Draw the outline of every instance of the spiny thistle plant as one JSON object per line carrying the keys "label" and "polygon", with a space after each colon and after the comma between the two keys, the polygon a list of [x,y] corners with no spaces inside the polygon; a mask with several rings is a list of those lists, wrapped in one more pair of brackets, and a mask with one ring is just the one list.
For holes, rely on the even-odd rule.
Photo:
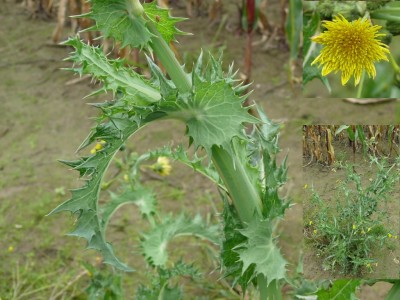
{"label": "spiny thistle plant", "polygon": [[[258,107],[259,117],[252,116],[242,104],[248,95],[241,95],[247,87],[237,81],[232,64],[226,73],[222,68],[222,57],[217,59],[210,55],[207,63],[203,63],[203,53],[199,56],[191,72],[187,72],[179,63],[169,46],[177,34],[184,34],[174,26],[183,19],[170,17],[168,10],[157,7],[155,3],[141,3],[137,0],[92,0],[92,12],[84,16],[96,21],[95,30],[100,30],[106,38],[113,38],[124,47],[138,48],[146,53],[151,78],[147,79],[125,66],[122,60],[108,58],[99,47],[88,45],[77,38],[70,38],[64,44],[75,49],[69,58],[76,65],[70,70],[80,75],[89,74],[104,85],[94,94],[111,91],[114,95],[114,100],[94,104],[101,112],[96,125],[77,151],[93,145],[89,155],[84,155],[78,160],[62,162],[76,170],[85,181],[85,185],[72,191],[72,197],[54,209],[51,214],[68,211],[76,216],[75,229],[70,235],[85,238],[88,243],[88,248],[97,250],[103,255],[104,262],[122,271],[134,270],[117,257],[111,244],[107,242],[106,231],[108,223],[116,210],[124,204],[136,202],[141,208],[142,214],[152,225],[152,231],[143,234],[142,248],[144,256],[150,265],[159,270],[165,270],[168,258],[165,249],[171,238],[184,234],[198,236],[220,245],[222,276],[231,278],[233,285],[240,284],[244,293],[250,284],[256,286],[263,300],[274,294],[281,295],[280,287],[285,280],[287,264],[280,251],[273,232],[275,223],[282,217],[289,203],[279,195],[278,189],[285,183],[287,169],[285,161],[278,167],[275,157],[279,150],[277,143],[279,126],[272,123]],[[107,204],[99,204],[99,197],[104,176],[113,158],[129,138],[149,124],[166,119],[180,120],[186,127],[186,134],[195,152],[202,150],[207,155],[200,160],[197,155],[189,162],[185,150],[174,155],[165,151],[157,155],[158,161],[151,167],[162,175],[169,175],[167,156],[186,163],[207,176],[211,171],[202,171],[205,165],[215,170],[212,178],[219,186],[224,199],[223,226],[223,236],[221,240],[213,227],[208,228],[198,216],[194,218],[183,215],[176,217],[154,218],[153,199],[136,178],[137,168],[127,177],[133,184],[119,196],[112,196]],[[155,55],[168,73],[169,79],[153,61]],[[250,133],[245,132],[246,125]]]}
{"label": "spiny thistle plant", "polygon": [[[53,210],[50,215],[65,211],[72,213],[75,218],[74,229],[69,235],[86,239],[88,249],[97,250],[107,264],[117,273],[136,271],[116,255],[106,233],[110,221],[120,207],[129,204],[137,206],[149,229],[141,232],[140,249],[151,270],[158,274],[149,286],[140,286],[135,297],[139,299],[182,299],[183,295],[175,282],[181,276],[195,278],[199,275],[195,267],[181,260],[172,262],[166,247],[175,237],[191,235],[219,248],[219,262],[221,274],[233,287],[240,286],[239,296],[263,299],[283,299],[282,285],[291,285],[292,295],[303,298],[313,295],[322,300],[335,298],[350,299],[364,281],[309,282],[302,277],[301,260],[295,278],[289,279],[286,271],[288,263],[281,254],[274,229],[289,207],[289,201],[281,196],[280,190],[287,179],[286,157],[279,165],[276,158],[280,150],[278,146],[279,125],[270,121],[259,107],[253,106],[258,115],[254,118],[242,104],[248,95],[242,95],[248,87],[236,79],[232,64],[225,72],[222,66],[222,56],[217,59],[210,54],[206,63],[202,52],[189,72],[179,63],[169,45],[182,32],[174,26],[184,19],[171,17],[168,10],[159,8],[155,3],[141,3],[137,0],[91,0],[92,11],[84,16],[93,19],[96,24],[92,29],[102,32],[104,38],[112,38],[123,47],[137,48],[145,53],[151,75],[148,79],[126,66],[123,60],[107,58],[100,47],[85,44],[77,37],[69,39],[63,44],[75,48],[68,59],[75,64],[70,70],[80,75],[90,74],[93,79],[102,83],[102,87],[92,94],[111,92],[114,99],[92,105],[101,111],[95,125],[78,150],[82,155],[79,159],[61,162],[78,172],[85,185],[71,191],[72,196]],[[157,210],[156,194],[143,184],[141,171],[148,168],[166,177],[171,171],[171,160],[182,163],[203,175],[218,186],[223,202],[220,224],[209,224],[200,217],[181,213],[177,215],[166,215]],[[151,124],[167,119],[178,120],[184,124],[190,147],[179,146],[173,149],[166,147],[138,155],[130,155],[123,163],[115,157],[125,146],[126,142],[140,130]],[[120,295],[120,277],[101,276],[92,268],[90,271],[96,281],[89,286],[91,295],[113,288],[112,296]],[[111,192],[109,201],[99,201],[102,190],[109,188],[112,182],[104,182],[105,174],[113,160],[122,171],[123,180],[120,188]],[[391,281],[394,293],[400,288],[400,284]],[[155,58],[164,66],[167,76],[155,62]]]}
{"label": "spiny thistle plant", "polygon": [[[304,44],[303,85],[318,77],[331,92],[330,84],[326,76],[332,72],[336,73],[341,72],[341,85],[345,86],[353,75],[354,77],[354,86],[358,86],[356,97],[397,97],[400,93],[399,81],[400,75],[400,69],[396,59],[396,46],[388,47],[396,40],[395,36],[399,34],[400,23],[399,12],[400,7],[397,1],[341,1],[314,1],[306,3],[304,15]],[[380,64],[377,73],[376,64],[381,61],[386,61],[387,63]],[[385,83],[393,88],[389,89],[381,87]],[[346,91],[342,93],[336,95],[349,96]]]}
{"label": "spiny thistle plant", "polygon": [[397,244],[398,235],[397,228],[391,228],[387,218],[388,212],[384,204],[389,198],[394,189],[400,180],[400,156],[393,165],[389,165],[385,159],[379,160],[371,155],[370,160],[371,166],[376,173],[375,178],[371,178],[367,183],[363,182],[362,175],[355,172],[352,165],[347,165],[347,174],[345,179],[337,185],[338,190],[333,202],[322,199],[313,187],[310,205],[306,215],[305,233],[308,241],[312,244],[313,250],[322,260],[323,269],[336,273],[355,276],[360,276],[364,272],[373,272],[379,263],[375,256],[377,250],[392,240]]}

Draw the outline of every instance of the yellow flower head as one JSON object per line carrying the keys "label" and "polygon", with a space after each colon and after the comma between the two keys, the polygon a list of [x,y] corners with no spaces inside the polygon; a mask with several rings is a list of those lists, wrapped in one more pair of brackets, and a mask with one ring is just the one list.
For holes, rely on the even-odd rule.
{"label": "yellow flower head", "polygon": [[389,237],[387,238],[389,238],[393,237],[392,236],[391,232],[390,234],[389,232],[387,236]]}
{"label": "yellow flower head", "polygon": [[327,30],[317,36],[312,37],[312,41],[323,45],[321,52],[311,64],[319,63],[319,66],[323,65],[322,74],[324,77],[333,71],[336,73],[341,70],[341,79],[342,85],[346,84],[352,75],[354,75],[355,81],[355,85],[359,84],[363,70],[365,69],[370,77],[376,78],[376,70],[373,62],[383,60],[389,61],[385,53],[389,53],[388,46],[383,43],[377,38],[386,35],[377,33],[381,26],[371,24],[370,20],[361,18],[351,22],[348,21],[340,14],[331,21],[323,21],[323,25]]}
{"label": "yellow flower head", "polygon": [[357,228],[355,224],[353,224],[352,227],[353,231],[354,230]]}
{"label": "yellow flower head", "polygon": [[152,170],[162,176],[166,176],[170,175],[172,168],[172,167],[168,158],[166,157],[160,156],[159,158],[158,156],[157,162],[151,166]]}

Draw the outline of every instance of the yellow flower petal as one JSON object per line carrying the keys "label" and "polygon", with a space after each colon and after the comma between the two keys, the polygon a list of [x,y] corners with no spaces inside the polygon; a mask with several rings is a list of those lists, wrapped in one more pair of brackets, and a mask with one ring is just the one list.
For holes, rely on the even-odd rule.
{"label": "yellow flower petal", "polygon": [[359,84],[364,69],[370,78],[376,76],[375,62],[382,60],[388,61],[387,54],[389,53],[388,46],[383,43],[377,38],[386,34],[377,33],[382,26],[372,25],[369,19],[359,19],[352,22],[347,21],[343,16],[339,14],[331,21],[323,21],[323,25],[326,29],[324,32],[311,38],[313,42],[324,45],[320,53],[311,65],[318,63],[322,68],[321,74],[325,76],[332,72],[342,71],[341,80],[343,86],[350,80],[351,76],[354,76],[355,85]]}

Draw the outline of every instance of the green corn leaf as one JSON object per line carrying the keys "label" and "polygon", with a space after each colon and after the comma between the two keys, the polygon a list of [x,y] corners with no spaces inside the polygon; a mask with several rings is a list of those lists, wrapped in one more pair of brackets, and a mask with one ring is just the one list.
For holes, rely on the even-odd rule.
{"label": "green corn leaf", "polygon": [[68,59],[81,66],[80,67],[71,69],[81,75],[88,74],[92,75],[94,79],[101,81],[103,85],[102,89],[95,93],[112,91],[114,95],[118,93],[122,96],[124,100],[128,101],[132,104],[141,105],[161,100],[160,92],[157,89],[152,87],[145,79],[130,68],[125,67],[123,61],[119,59],[113,60],[107,58],[104,54],[101,48],[88,45],[77,38],[69,38],[64,44],[75,48],[75,52],[72,53]]}
{"label": "green corn leaf", "polygon": [[348,280],[350,279],[337,279],[329,289],[322,289],[317,292],[318,300],[345,300],[354,299],[356,290],[358,288],[362,281],[358,279]]}
{"label": "green corn leaf", "polygon": [[289,0],[289,14],[286,23],[286,32],[287,36],[290,46],[290,58],[293,60],[298,58],[299,52],[301,30],[298,29],[302,26],[302,0]]}
{"label": "green corn leaf", "polygon": [[326,87],[330,94],[331,88],[327,77],[322,76],[320,69],[315,65],[311,66],[311,64],[318,55],[319,51],[321,50],[322,46],[312,42],[311,37],[317,33],[319,28],[320,20],[318,13],[314,12],[311,16],[308,14],[303,14],[303,31],[304,35],[303,56],[303,86],[315,78],[319,78]]}
{"label": "green corn leaf", "polygon": [[400,299],[400,280],[396,280],[393,285],[389,292],[385,298],[385,300],[393,300]]}
{"label": "green corn leaf", "polygon": [[155,26],[158,31],[166,42],[168,43],[172,41],[176,41],[175,36],[177,34],[188,34],[182,31],[181,31],[175,27],[176,23],[186,20],[185,18],[178,18],[170,16],[170,10],[158,7],[156,1],[148,3],[144,3],[143,6],[145,13],[150,20]]}
{"label": "green corn leaf", "polygon": [[153,35],[149,31],[146,26],[146,22],[145,18],[132,12],[132,1],[128,0],[90,0],[92,7],[92,11],[84,17],[89,17],[95,20],[96,25],[93,29],[101,31],[105,38],[114,38],[116,41],[121,42],[121,47],[130,46],[134,48],[143,48],[147,47]]}
{"label": "green corn leaf", "polygon": [[255,217],[251,222],[246,225],[244,229],[239,230],[240,233],[248,239],[245,242],[237,246],[235,251],[239,254],[240,260],[243,264],[242,273],[244,274],[248,268],[254,266],[254,271],[253,276],[255,277],[259,274],[263,274],[267,280],[267,284],[269,284],[274,280],[284,279],[286,272],[286,265],[287,263],[283,257],[272,236],[272,225],[269,219],[261,220]]}
{"label": "green corn leaf", "polygon": [[219,243],[219,235],[217,226],[207,226],[201,219],[200,215],[196,215],[194,218],[185,216],[182,214],[176,218],[171,216],[167,218],[160,224],[149,232],[143,235],[143,239],[141,245],[144,255],[149,262],[150,263],[155,266],[165,266],[168,259],[168,255],[166,250],[168,243],[174,238],[181,236],[187,236],[189,235],[198,237],[202,239],[207,240],[215,244]]}

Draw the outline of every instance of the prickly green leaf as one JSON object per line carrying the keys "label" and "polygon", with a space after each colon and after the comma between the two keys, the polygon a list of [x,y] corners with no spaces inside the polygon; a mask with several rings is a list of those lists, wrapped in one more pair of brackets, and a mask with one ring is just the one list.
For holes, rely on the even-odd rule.
{"label": "prickly green leaf", "polygon": [[126,101],[130,101],[132,104],[141,105],[161,100],[160,92],[157,89],[152,87],[143,77],[135,72],[130,68],[125,67],[123,61],[118,59],[114,60],[108,59],[104,54],[101,48],[88,45],[84,43],[77,38],[70,38],[63,44],[75,47],[75,52],[72,53],[68,59],[80,65],[80,68],[71,69],[77,72],[81,75],[86,74],[90,74],[93,78],[102,82],[104,87],[98,92],[105,91],[112,91],[114,95],[118,92]]}
{"label": "prickly green leaf", "polygon": [[[176,294],[171,298],[161,298],[161,295],[165,296],[167,294],[161,292],[165,291],[165,286],[172,280],[178,277],[184,276],[195,280],[201,277],[201,275],[198,270],[191,265],[186,264],[180,260],[176,262],[172,268],[165,268],[159,267],[157,268],[158,276],[152,276],[151,280],[152,284],[150,286],[146,287],[142,285],[138,288],[135,299],[140,300],[153,300],[168,299],[175,300],[183,298],[181,294]],[[177,289],[176,287],[172,289]]]}
{"label": "prickly green leaf", "polygon": [[145,216],[149,216],[155,213],[155,205],[156,201],[154,196],[152,192],[144,188],[139,186],[134,189],[130,186],[127,186],[125,190],[117,194],[110,192],[111,198],[110,200],[102,210],[102,215],[103,221],[106,225],[114,212],[122,206],[128,204],[134,204],[139,207],[141,214]]}
{"label": "prickly green leaf", "polygon": [[224,222],[224,238],[222,243],[221,260],[223,267],[223,278],[230,277],[233,281],[232,286],[238,284],[242,287],[244,294],[247,289],[248,285],[253,281],[255,284],[255,280],[253,275],[254,271],[254,266],[250,266],[242,275],[243,263],[240,259],[239,254],[234,250],[237,246],[242,244],[246,241],[246,237],[241,234],[237,229],[244,228],[241,221],[234,206],[229,203],[224,194],[222,194],[224,201],[224,209],[222,215]]}
{"label": "prickly green leaf", "polygon": [[185,18],[181,18],[171,17],[169,13],[169,9],[159,8],[156,1],[151,2],[143,4],[144,11],[147,16],[155,26],[158,31],[162,36],[164,40],[168,43],[176,40],[175,37],[176,34],[186,34],[175,27],[176,23],[186,20]]}
{"label": "prickly green leaf", "polygon": [[153,84],[158,87],[160,88],[161,95],[166,99],[170,97],[174,97],[178,92],[178,91],[175,85],[172,80],[168,79],[167,78],[160,68],[154,63],[152,59],[147,56],[146,56],[149,68],[151,72],[152,77],[151,79]]}
{"label": "prickly green leaf", "polygon": [[75,236],[85,238],[88,242],[88,248],[100,251],[104,258],[104,262],[112,265],[124,271],[132,271],[129,267],[117,259],[111,245],[106,241],[105,234],[105,229],[102,224],[102,220],[99,214],[98,207],[98,197],[103,177],[106,170],[111,160],[120,147],[130,135],[138,129],[136,123],[133,123],[131,128],[124,132],[125,139],[121,139],[119,136],[111,135],[104,137],[106,144],[102,150],[91,156],[84,159],[80,165],[74,164],[74,169],[80,172],[80,174],[85,174],[88,178],[85,185],[78,189],[72,191],[72,197],[54,209],[50,214],[57,213],[63,211],[70,211],[77,217],[75,225],[75,230],[69,234]]}
{"label": "prickly green leaf", "polygon": [[88,300],[96,300],[100,299],[111,300],[124,300],[124,295],[122,287],[122,279],[121,275],[114,273],[116,272],[111,273],[100,270],[93,266],[87,263],[82,262],[83,265],[90,275],[90,281],[89,285],[85,290]]}
{"label": "prickly green leaf", "polygon": [[200,216],[196,215],[194,218],[181,215],[178,217],[168,217],[160,224],[149,232],[143,235],[142,247],[144,255],[151,264],[157,266],[164,266],[169,258],[166,250],[168,243],[175,237],[191,235],[204,239],[216,244],[219,242],[218,235],[218,228],[215,226],[208,226],[202,221]]}
{"label": "prickly green leaf", "polygon": [[90,0],[92,7],[92,11],[86,16],[95,20],[96,24],[95,29],[100,30],[105,38],[112,38],[121,43],[122,48],[129,46],[136,48],[142,48],[147,47],[148,44],[153,35],[149,31],[146,26],[146,21],[144,17],[133,12],[132,1],[130,0]]}
{"label": "prickly green leaf", "polygon": [[[88,242],[88,248],[100,251],[104,258],[104,262],[112,265],[119,269],[126,271],[133,270],[125,264],[118,260],[114,253],[112,246],[106,241],[105,232],[105,226],[108,220],[109,215],[106,214],[107,220],[104,220],[101,215],[98,200],[102,181],[105,173],[112,159],[116,153],[129,137],[141,127],[151,120],[156,119],[151,116],[148,121],[145,114],[139,124],[134,117],[125,116],[126,121],[122,127],[121,124],[117,126],[113,115],[109,115],[108,122],[98,124],[91,132],[81,148],[88,145],[94,141],[100,139],[105,142],[104,146],[94,154],[90,156],[86,156],[76,161],[64,161],[64,163],[72,167],[80,173],[85,179],[85,185],[78,189],[72,191],[72,197],[54,209],[50,214],[57,213],[63,211],[70,211],[77,217],[74,230],[69,235],[85,238]],[[116,114],[117,118],[121,113]]]}
{"label": "prickly green leaf", "polygon": [[213,82],[204,82],[200,80],[194,81],[193,93],[190,95],[181,95],[174,101],[169,101],[162,103],[160,109],[165,111],[171,118],[176,118],[181,119],[186,122],[187,128],[187,134],[193,141],[195,148],[202,147],[210,154],[212,146],[219,146],[230,152],[231,148],[231,140],[235,137],[242,136],[243,122],[255,123],[259,121],[250,115],[247,108],[242,107],[242,99],[237,95],[230,85],[223,81]]}
{"label": "prickly green leaf", "polygon": [[161,290],[159,295],[158,298],[160,300],[173,300],[178,299],[178,300],[183,298],[181,289],[177,286],[173,287],[171,287],[167,284],[165,284]]}
{"label": "prickly green leaf", "polygon": [[238,231],[248,239],[245,242],[237,246],[235,251],[239,254],[240,260],[243,264],[242,273],[243,275],[249,267],[255,267],[253,276],[254,278],[259,274],[263,274],[269,284],[274,280],[285,279],[286,267],[287,263],[281,254],[272,236],[272,226],[269,219],[261,220],[258,218],[254,218],[253,221],[247,224],[245,228]]}
{"label": "prickly green leaf", "polygon": [[357,279],[350,280],[348,279],[337,279],[333,284],[333,286],[328,289],[322,289],[317,292],[318,300],[344,300],[353,299],[353,296],[354,298],[357,287],[361,284],[361,280]]}

